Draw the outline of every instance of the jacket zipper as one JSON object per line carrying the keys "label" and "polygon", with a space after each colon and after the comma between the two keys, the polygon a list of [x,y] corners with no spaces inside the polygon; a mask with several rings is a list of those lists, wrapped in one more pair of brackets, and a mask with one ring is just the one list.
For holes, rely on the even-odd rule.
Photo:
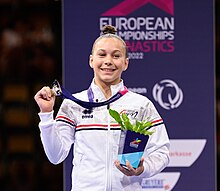
{"label": "jacket zipper", "polygon": [[107,115],[108,123],[107,138],[107,147],[106,162],[106,169],[107,167],[106,174],[106,191],[111,191],[111,174],[112,176],[111,172],[112,174],[111,169],[111,159],[110,150],[111,138],[110,123],[109,107],[109,104],[107,107]]}

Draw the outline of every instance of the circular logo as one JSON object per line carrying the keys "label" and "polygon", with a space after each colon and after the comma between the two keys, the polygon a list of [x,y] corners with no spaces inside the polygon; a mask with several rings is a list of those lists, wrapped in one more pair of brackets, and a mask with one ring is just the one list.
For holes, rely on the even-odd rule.
{"label": "circular logo", "polygon": [[175,82],[171,80],[165,79],[156,84],[155,85],[153,88],[153,96],[156,102],[157,101],[160,105],[160,106],[167,110],[174,109],[178,107],[179,107],[183,100],[183,93],[182,91]]}

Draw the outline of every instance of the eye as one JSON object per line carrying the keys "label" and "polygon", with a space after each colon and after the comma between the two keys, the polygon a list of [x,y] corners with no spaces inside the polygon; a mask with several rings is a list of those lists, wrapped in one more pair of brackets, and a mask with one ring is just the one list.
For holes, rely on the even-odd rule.
{"label": "eye", "polygon": [[101,52],[97,54],[99,55],[98,56],[102,57],[106,56],[106,53],[102,52]]}
{"label": "eye", "polygon": [[113,57],[115,58],[119,58],[121,56],[118,54],[114,54]]}

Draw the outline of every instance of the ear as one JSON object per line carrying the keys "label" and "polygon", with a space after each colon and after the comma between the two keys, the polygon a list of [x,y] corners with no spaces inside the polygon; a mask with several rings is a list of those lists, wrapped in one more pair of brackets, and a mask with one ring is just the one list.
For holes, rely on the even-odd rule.
{"label": "ear", "polygon": [[89,64],[92,69],[93,67],[93,58],[92,53],[89,58]]}
{"label": "ear", "polygon": [[123,71],[126,71],[128,67],[129,63],[129,59],[127,58],[126,57],[124,66]]}

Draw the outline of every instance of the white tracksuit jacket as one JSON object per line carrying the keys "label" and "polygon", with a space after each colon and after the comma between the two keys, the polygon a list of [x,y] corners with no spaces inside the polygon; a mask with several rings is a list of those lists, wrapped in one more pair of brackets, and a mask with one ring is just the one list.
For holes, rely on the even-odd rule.
{"label": "white tracksuit jacket", "polygon": [[[163,121],[150,100],[141,95],[129,91],[117,100],[110,104],[110,108],[120,112],[126,112],[129,116],[139,120],[149,119],[153,121],[155,133],[151,135],[145,149],[143,156],[145,158],[144,165],[144,172],[139,176],[127,176],[122,173],[115,167],[114,162],[117,158],[120,134],[120,127],[109,114],[106,106],[95,108],[90,114],[83,108],[72,101],[67,99],[64,100],[55,119],[53,117],[53,112],[47,113],[39,113],[40,119],[39,125],[41,133],[41,138],[47,157],[52,163],[57,164],[65,160],[68,154],[72,144],[74,144],[72,180],[72,191],[137,191],[141,190],[141,184],[142,178],[148,178],[162,171],[168,165],[169,159],[169,139]],[[105,101],[104,95],[96,85],[92,81],[91,86],[94,96],[94,100]],[[113,95],[124,88],[123,81],[111,87]],[[83,101],[88,101],[87,91],[83,91],[74,95]]]}

